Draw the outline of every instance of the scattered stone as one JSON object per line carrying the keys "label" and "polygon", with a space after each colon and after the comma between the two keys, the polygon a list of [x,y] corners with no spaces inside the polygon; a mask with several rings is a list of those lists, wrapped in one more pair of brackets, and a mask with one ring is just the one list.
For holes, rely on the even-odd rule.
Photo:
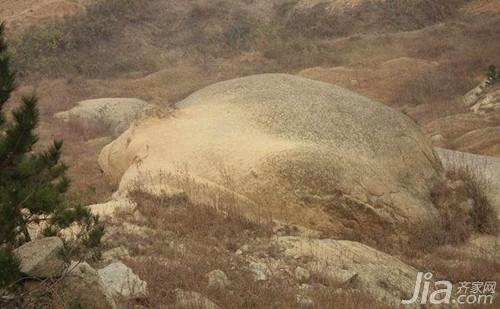
{"label": "scattered stone", "polygon": [[441,143],[446,139],[440,134],[436,134],[431,137],[431,140],[435,143]]}
{"label": "scattered stone", "polygon": [[313,258],[315,264],[308,264],[308,268],[334,278],[339,282],[348,283],[355,283],[355,287],[368,291],[379,300],[390,305],[400,306],[401,299],[409,299],[413,290],[417,273],[416,269],[404,263],[395,257],[357,242],[331,239],[314,239],[302,237],[278,237],[275,241],[278,246],[284,249],[283,254],[290,257],[298,255],[305,258]]}
{"label": "scattered stone", "polygon": [[176,305],[181,308],[193,308],[216,309],[221,308],[209,299],[201,294],[197,292],[189,291],[185,291],[181,289],[175,289],[176,299]]}
{"label": "scattered stone", "polygon": [[112,218],[115,213],[120,211],[121,212],[131,212],[135,209],[136,205],[127,199],[115,199],[117,200],[112,200],[104,203],[96,204],[88,206],[88,207],[94,215],[98,215],[101,217],[107,217]]}
{"label": "scattered stone", "polygon": [[92,139],[85,142],[85,145],[90,148],[97,148],[101,149],[106,145],[112,142],[113,140],[114,139],[110,136],[104,136],[106,137],[101,137]]}
{"label": "scattered stone", "polygon": [[256,281],[264,281],[268,279],[269,271],[268,267],[263,263],[261,262],[257,262],[251,261],[249,267],[250,265],[250,270],[253,274]]}
{"label": "scattered stone", "polygon": [[309,297],[299,294],[297,294],[296,297],[296,301],[299,306],[304,307],[312,307],[314,304],[313,300]]}
{"label": "scattered stone", "polygon": [[112,249],[105,251],[102,255],[102,259],[104,263],[112,262],[121,260],[126,259],[130,257],[130,254],[127,248],[120,246],[121,247],[116,247]]}
{"label": "scattered stone", "polygon": [[486,78],[477,86],[465,94],[463,98],[463,102],[465,106],[466,107],[470,107],[475,104],[477,103],[481,96],[491,85],[491,81],[487,78]]}
{"label": "scattered stone", "polygon": [[64,299],[70,300],[72,305],[77,306],[82,309],[116,309],[116,304],[109,290],[107,289],[97,271],[85,262],[72,262],[67,271],[63,276],[59,286],[65,298]]}
{"label": "scattered stone", "polygon": [[110,291],[112,296],[127,299],[136,299],[145,298],[147,294],[147,283],[143,281],[128,267],[121,262],[115,262],[98,271],[100,277],[106,288]]}
{"label": "scattered stone", "polygon": [[311,291],[313,288],[314,287],[310,284],[302,283],[299,285],[299,289],[305,291]]}
{"label": "scattered stone", "polygon": [[57,237],[48,237],[29,242],[16,249],[14,252],[20,260],[20,268],[21,272],[28,276],[36,278],[44,278],[59,277],[63,272],[65,268],[65,263],[60,255],[63,248],[63,243],[61,239]]}
{"label": "scattered stone", "polygon": [[298,266],[295,270],[294,272],[296,279],[300,282],[308,282],[311,276],[310,271],[302,267]]}
{"label": "scattered stone", "polygon": [[489,111],[500,109],[500,90],[499,90],[491,92],[485,95],[479,99],[477,101],[470,109],[475,113],[483,113]]}
{"label": "scattered stone", "polygon": [[222,288],[223,288],[230,285],[230,281],[225,273],[221,270],[217,269],[218,270],[214,270],[209,273],[208,274],[208,283],[209,287]]}

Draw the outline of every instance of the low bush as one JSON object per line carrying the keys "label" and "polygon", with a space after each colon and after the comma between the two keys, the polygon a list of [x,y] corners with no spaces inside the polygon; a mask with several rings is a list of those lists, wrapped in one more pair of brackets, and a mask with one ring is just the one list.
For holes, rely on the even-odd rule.
{"label": "low bush", "polygon": [[435,184],[431,192],[431,199],[436,208],[439,216],[430,220],[425,220],[414,227],[410,230],[410,243],[412,248],[428,251],[438,246],[449,244],[459,244],[465,242],[473,233],[490,234],[497,234],[499,230],[499,224],[496,210],[491,204],[486,194],[488,187],[488,182],[484,179],[479,171],[469,167],[459,166],[455,166],[447,171],[445,180]]}

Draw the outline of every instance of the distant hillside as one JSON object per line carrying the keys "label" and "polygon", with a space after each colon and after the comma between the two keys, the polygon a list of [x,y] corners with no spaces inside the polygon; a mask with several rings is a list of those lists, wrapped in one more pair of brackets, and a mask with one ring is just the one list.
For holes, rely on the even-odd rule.
{"label": "distant hillside", "polygon": [[17,0],[13,1],[7,0],[2,0],[0,3],[0,15],[8,24],[9,30],[12,32],[17,32],[25,30],[31,26],[42,24],[48,21],[61,18],[65,16],[72,15],[81,11],[94,0]]}

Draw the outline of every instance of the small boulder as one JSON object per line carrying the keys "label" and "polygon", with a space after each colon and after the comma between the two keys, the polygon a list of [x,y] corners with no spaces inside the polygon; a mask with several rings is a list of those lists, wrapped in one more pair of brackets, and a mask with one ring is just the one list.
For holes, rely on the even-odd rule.
{"label": "small boulder", "polygon": [[98,273],[102,281],[113,297],[120,297],[126,299],[136,299],[145,298],[147,294],[147,283],[139,278],[132,270],[121,262],[115,262],[102,269],[98,270]]}
{"label": "small boulder", "polygon": [[208,283],[209,287],[216,288],[223,288],[230,285],[230,281],[225,273],[221,270],[217,269],[212,271],[207,275],[208,277]]}
{"label": "small boulder", "polygon": [[65,268],[65,263],[60,255],[60,252],[63,247],[63,243],[61,239],[57,237],[48,237],[29,242],[16,249],[14,252],[20,260],[20,268],[21,272],[28,276],[36,278],[46,278],[59,277],[63,272]]}
{"label": "small boulder", "polygon": [[85,309],[116,309],[116,304],[108,290],[101,279],[98,272],[88,264],[84,262],[72,262],[72,263],[63,277],[60,283],[61,294],[64,296],[64,299],[70,300],[72,305],[78,306],[78,308]]}
{"label": "small boulder", "polygon": [[310,271],[302,267],[298,266],[295,270],[294,272],[296,279],[300,282],[308,282],[311,276]]}
{"label": "small boulder", "polygon": [[177,307],[184,308],[193,308],[216,309],[221,308],[209,299],[201,294],[197,292],[189,291],[185,291],[181,289],[175,289],[176,299],[176,303]]}
{"label": "small boulder", "polygon": [[253,274],[255,280],[258,281],[264,281],[268,279],[269,270],[268,268],[264,263],[251,261],[249,265],[249,269]]}
{"label": "small boulder", "polygon": [[102,254],[102,259],[105,263],[108,262],[113,262],[128,258],[130,258],[130,254],[127,248],[123,247],[124,246],[120,246],[106,251]]}
{"label": "small boulder", "polygon": [[296,295],[296,300],[297,304],[301,307],[312,307],[314,304],[313,300],[310,297],[299,294]]}

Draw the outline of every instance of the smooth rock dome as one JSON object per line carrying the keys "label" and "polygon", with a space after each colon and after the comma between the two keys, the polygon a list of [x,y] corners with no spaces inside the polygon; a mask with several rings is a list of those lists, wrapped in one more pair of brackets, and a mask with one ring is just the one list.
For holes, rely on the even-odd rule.
{"label": "smooth rock dome", "polygon": [[137,184],[156,192],[169,192],[184,191],[193,199],[220,207],[224,198],[233,198],[245,212],[321,229],[336,229],[346,216],[353,220],[361,221],[376,218],[391,224],[418,220],[433,213],[429,190],[440,175],[442,166],[429,141],[414,122],[406,116],[384,105],[334,85],[285,74],[262,74],[217,83],[198,91],[179,103],[173,116],[168,118],[149,118],[133,126],[101,152],[99,162],[106,175],[114,182],[119,183],[118,196],[124,195]]}
{"label": "smooth rock dome", "polygon": [[146,113],[155,109],[154,105],[148,103],[142,100],[133,98],[101,98],[78,102],[76,106],[70,110],[57,113],[54,116],[65,121],[75,120],[85,128],[96,129],[109,130],[113,135],[117,136],[125,131],[130,125],[134,121],[141,117]]}

